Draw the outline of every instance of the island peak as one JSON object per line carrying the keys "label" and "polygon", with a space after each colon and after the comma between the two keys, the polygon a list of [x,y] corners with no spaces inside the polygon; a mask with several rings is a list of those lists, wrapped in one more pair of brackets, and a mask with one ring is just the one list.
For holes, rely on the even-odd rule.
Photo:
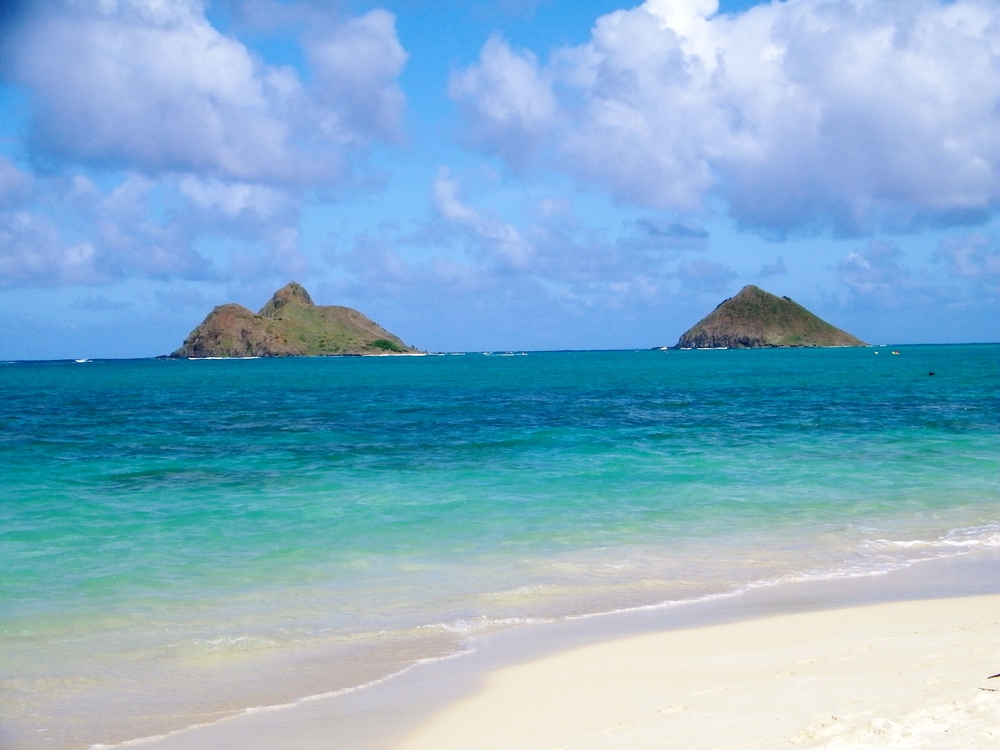
{"label": "island peak", "polygon": [[703,319],[682,335],[675,348],[736,348],[845,346],[865,346],[865,342],[826,322],[786,296],[776,296],[754,285],[747,285],[731,298],[725,300]]}
{"label": "island peak", "polygon": [[263,307],[258,314],[264,317],[272,317],[282,308],[291,303],[297,303],[312,307],[316,306],[308,292],[304,287],[296,282],[292,281],[280,289],[276,291],[269,301]]}
{"label": "island peak", "polygon": [[310,356],[398,354],[417,353],[414,349],[358,311],[348,307],[316,305],[305,288],[296,282],[291,282],[274,293],[270,300],[256,314],[242,305],[229,303],[215,307],[200,325],[191,332],[180,348],[171,354],[173,358]]}

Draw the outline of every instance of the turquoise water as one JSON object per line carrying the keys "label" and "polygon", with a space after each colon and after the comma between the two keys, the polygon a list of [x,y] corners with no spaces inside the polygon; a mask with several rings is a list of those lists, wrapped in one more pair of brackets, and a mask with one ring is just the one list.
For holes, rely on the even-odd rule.
{"label": "turquoise water", "polygon": [[526,356],[454,356],[222,361],[135,361],[0,364],[0,562],[0,747],[79,747],[161,733],[253,706],[273,705],[378,679],[420,659],[457,654],[477,632],[518,623],[703,597],[785,580],[866,574],[1000,543],[1000,345],[967,345],[878,349],[533,353]]}

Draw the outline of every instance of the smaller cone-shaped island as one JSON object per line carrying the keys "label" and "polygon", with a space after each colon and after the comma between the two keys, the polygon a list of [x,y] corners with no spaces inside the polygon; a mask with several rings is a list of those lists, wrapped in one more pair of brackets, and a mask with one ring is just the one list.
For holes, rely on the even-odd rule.
{"label": "smaller cone-shaped island", "polygon": [[865,342],[831,325],[788,298],[775,296],[753,285],[747,285],[733,298],[726,300],[707,316],[682,335],[675,348],[753,348],[776,347],[833,347],[866,346]]}
{"label": "smaller cone-shaped island", "polygon": [[292,282],[276,292],[257,314],[239,304],[229,303],[216,307],[199,326],[194,329],[180,348],[171,354],[172,358],[308,356],[399,354],[416,353],[414,349],[354,309],[340,306],[319,306],[314,304],[307,291],[298,283]]}

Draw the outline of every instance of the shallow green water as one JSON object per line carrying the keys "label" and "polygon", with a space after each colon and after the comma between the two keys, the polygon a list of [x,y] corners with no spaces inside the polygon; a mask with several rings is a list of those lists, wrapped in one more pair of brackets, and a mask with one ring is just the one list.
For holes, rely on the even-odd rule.
{"label": "shallow green water", "polygon": [[696,598],[786,579],[873,573],[920,559],[1000,544],[997,507],[1000,461],[1000,345],[885,349],[553,353],[507,356],[219,361],[132,361],[0,364],[0,562],[0,746],[70,747],[151,734],[214,718],[230,710],[343,688],[388,674],[413,660],[461,651],[468,634],[510,623]]}

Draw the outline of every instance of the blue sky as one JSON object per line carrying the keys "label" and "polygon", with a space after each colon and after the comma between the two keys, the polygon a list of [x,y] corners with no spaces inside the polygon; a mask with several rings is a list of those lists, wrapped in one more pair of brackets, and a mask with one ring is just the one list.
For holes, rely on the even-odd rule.
{"label": "blue sky", "polygon": [[0,2],[0,359],[154,356],[174,349],[214,305],[233,300],[256,310],[289,279],[304,283],[318,303],[354,306],[417,347],[440,350],[650,347],[675,343],[681,332],[747,283],[792,297],[828,320],[873,343],[1000,341],[1000,8],[996,2],[795,0],[779,3],[649,0],[642,5],[554,0],[343,2],[259,0],[63,0]]}

